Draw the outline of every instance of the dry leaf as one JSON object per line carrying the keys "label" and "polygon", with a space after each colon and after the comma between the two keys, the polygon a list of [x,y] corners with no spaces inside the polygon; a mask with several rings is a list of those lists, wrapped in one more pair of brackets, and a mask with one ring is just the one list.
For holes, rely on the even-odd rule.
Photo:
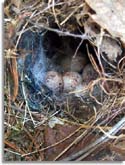
{"label": "dry leaf", "polygon": [[13,3],[19,10],[21,7],[22,1],[20,0],[11,0],[12,5]]}
{"label": "dry leaf", "polygon": [[113,37],[118,37],[122,40],[121,41],[125,43],[125,11],[125,1],[123,0],[116,0],[112,1],[102,0],[86,0],[86,3],[97,13],[91,15],[92,19],[102,27],[108,31]]}
{"label": "dry leaf", "polygon": [[[81,133],[79,130],[77,133],[78,126],[74,125],[70,125],[64,124],[66,125],[57,125],[53,128],[47,127],[46,126],[44,134],[45,138],[45,144],[44,142],[45,147],[53,145],[57,143],[59,144],[57,145],[56,145],[46,150],[45,151],[45,160],[50,161],[54,160],[57,155],[58,155],[66,149],[66,147],[70,145]],[[83,148],[88,145],[91,141],[95,139],[95,136],[93,135],[88,135],[87,138],[84,139],[84,138],[77,144],[73,145],[68,151],[63,154],[59,160],[60,160],[67,157],[68,156],[74,153],[76,153]],[[58,143],[59,142],[61,143]]]}

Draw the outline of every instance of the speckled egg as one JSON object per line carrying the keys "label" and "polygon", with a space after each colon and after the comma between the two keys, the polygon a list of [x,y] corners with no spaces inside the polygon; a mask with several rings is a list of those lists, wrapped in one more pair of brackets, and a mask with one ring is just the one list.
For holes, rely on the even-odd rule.
{"label": "speckled egg", "polygon": [[95,80],[98,76],[97,72],[96,72],[91,64],[87,64],[89,65],[86,65],[83,71],[82,76],[83,82],[88,83],[93,80]]}
{"label": "speckled egg", "polygon": [[59,73],[55,71],[51,71],[47,72],[45,80],[45,84],[49,89],[53,91],[53,93],[57,93],[62,92],[63,88],[63,82],[62,75]]}
{"label": "speckled egg", "polygon": [[81,78],[80,74],[79,74],[76,72],[66,72],[63,76],[64,88],[64,92],[69,92],[75,90],[76,86],[77,86],[82,82],[82,78]]}
{"label": "speckled egg", "polygon": [[85,66],[87,63],[88,62],[86,57],[84,56],[80,56],[76,55],[78,56],[72,58],[71,63],[71,71],[75,72],[79,72],[82,71],[82,70]]}

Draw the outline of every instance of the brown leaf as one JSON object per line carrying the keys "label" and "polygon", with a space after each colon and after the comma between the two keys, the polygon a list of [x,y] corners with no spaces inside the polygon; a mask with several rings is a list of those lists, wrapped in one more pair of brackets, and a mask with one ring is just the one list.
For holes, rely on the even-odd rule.
{"label": "brown leaf", "polygon": [[[51,161],[53,160],[62,152],[81,134],[81,131],[75,132],[75,131],[80,127],[73,125],[56,125],[53,129],[48,127],[46,128],[44,133],[45,139],[45,147],[50,146],[64,139],[74,132],[74,135],[68,138],[57,145],[46,150],[45,151],[45,155],[47,162],[48,160]],[[85,140],[84,138],[77,144],[75,144],[60,157],[59,160],[61,160],[74,153],[76,153],[81,149],[83,148],[91,142],[92,139],[93,141],[93,135],[89,135]]]}

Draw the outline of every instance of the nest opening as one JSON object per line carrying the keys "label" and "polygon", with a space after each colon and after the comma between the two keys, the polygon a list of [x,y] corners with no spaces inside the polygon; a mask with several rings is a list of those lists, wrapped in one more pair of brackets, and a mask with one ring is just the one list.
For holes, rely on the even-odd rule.
{"label": "nest opening", "polygon": [[[94,54],[95,59],[96,58],[94,49],[92,44],[88,40],[84,40],[80,46],[80,39],[76,39],[72,37],[64,36],[60,36],[56,33],[48,31],[40,33],[36,32],[28,31],[22,34],[18,47],[19,53],[21,56],[22,52],[26,52],[25,59],[20,56],[18,63],[18,67],[19,73],[24,72],[24,81],[28,94],[28,104],[32,111],[38,111],[43,113],[46,111],[45,106],[47,105],[51,112],[55,107],[59,110],[59,107],[65,109],[67,105],[67,100],[69,105],[69,106],[72,111],[71,113],[75,113],[77,117],[81,115],[77,115],[82,113],[83,109],[89,110],[86,108],[81,108],[83,103],[89,102],[89,94],[85,95],[84,102],[81,97],[74,93],[72,94],[73,91],[81,89],[85,87],[83,84],[91,82],[91,77],[93,81],[96,77],[95,72],[92,71],[90,66],[90,72],[87,68],[83,76],[84,69],[87,65],[91,65],[91,63],[87,53],[87,46],[90,53]],[[61,75],[63,80],[58,82],[57,87],[53,87],[55,85],[51,77],[55,76],[55,72]],[[46,73],[50,73],[49,77],[45,83]],[[20,82],[20,90],[22,90],[22,86]],[[72,58],[74,61],[72,65]],[[87,78],[87,71],[89,75]],[[64,88],[64,83],[66,84]],[[56,78],[54,81],[57,81]],[[48,86],[45,84],[49,84]],[[60,90],[57,89],[60,88]],[[77,109],[77,111],[74,110]],[[85,106],[86,107],[87,103]],[[51,85],[52,82],[52,86]]]}

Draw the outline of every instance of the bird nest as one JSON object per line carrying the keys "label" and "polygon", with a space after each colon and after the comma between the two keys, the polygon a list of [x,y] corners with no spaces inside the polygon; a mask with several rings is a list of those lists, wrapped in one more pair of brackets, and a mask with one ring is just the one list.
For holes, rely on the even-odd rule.
{"label": "bird nest", "polygon": [[[51,128],[58,124],[64,125],[65,123],[80,125],[85,123],[90,126],[95,125],[104,126],[108,124],[111,126],[124,115],[125,98],[124,91],[125,93],[124,82],[125,78],[124,65],[124,37],[115,36],[107,27],[107,29],[98,21],[94,19],[95,11],[87,1],[76,0],[64,1],[45,1],[22,1],[16,2],[12,0],[11,3],[7,0],[4,7],[5,19],[5,103],[6,121],[11,111],[10,109],[16,114],[20,113],[21,121],[23,118],[23,124],[32,123],[34,127],[49,125]],[[90,128],[86,131],[90,132]]]}

